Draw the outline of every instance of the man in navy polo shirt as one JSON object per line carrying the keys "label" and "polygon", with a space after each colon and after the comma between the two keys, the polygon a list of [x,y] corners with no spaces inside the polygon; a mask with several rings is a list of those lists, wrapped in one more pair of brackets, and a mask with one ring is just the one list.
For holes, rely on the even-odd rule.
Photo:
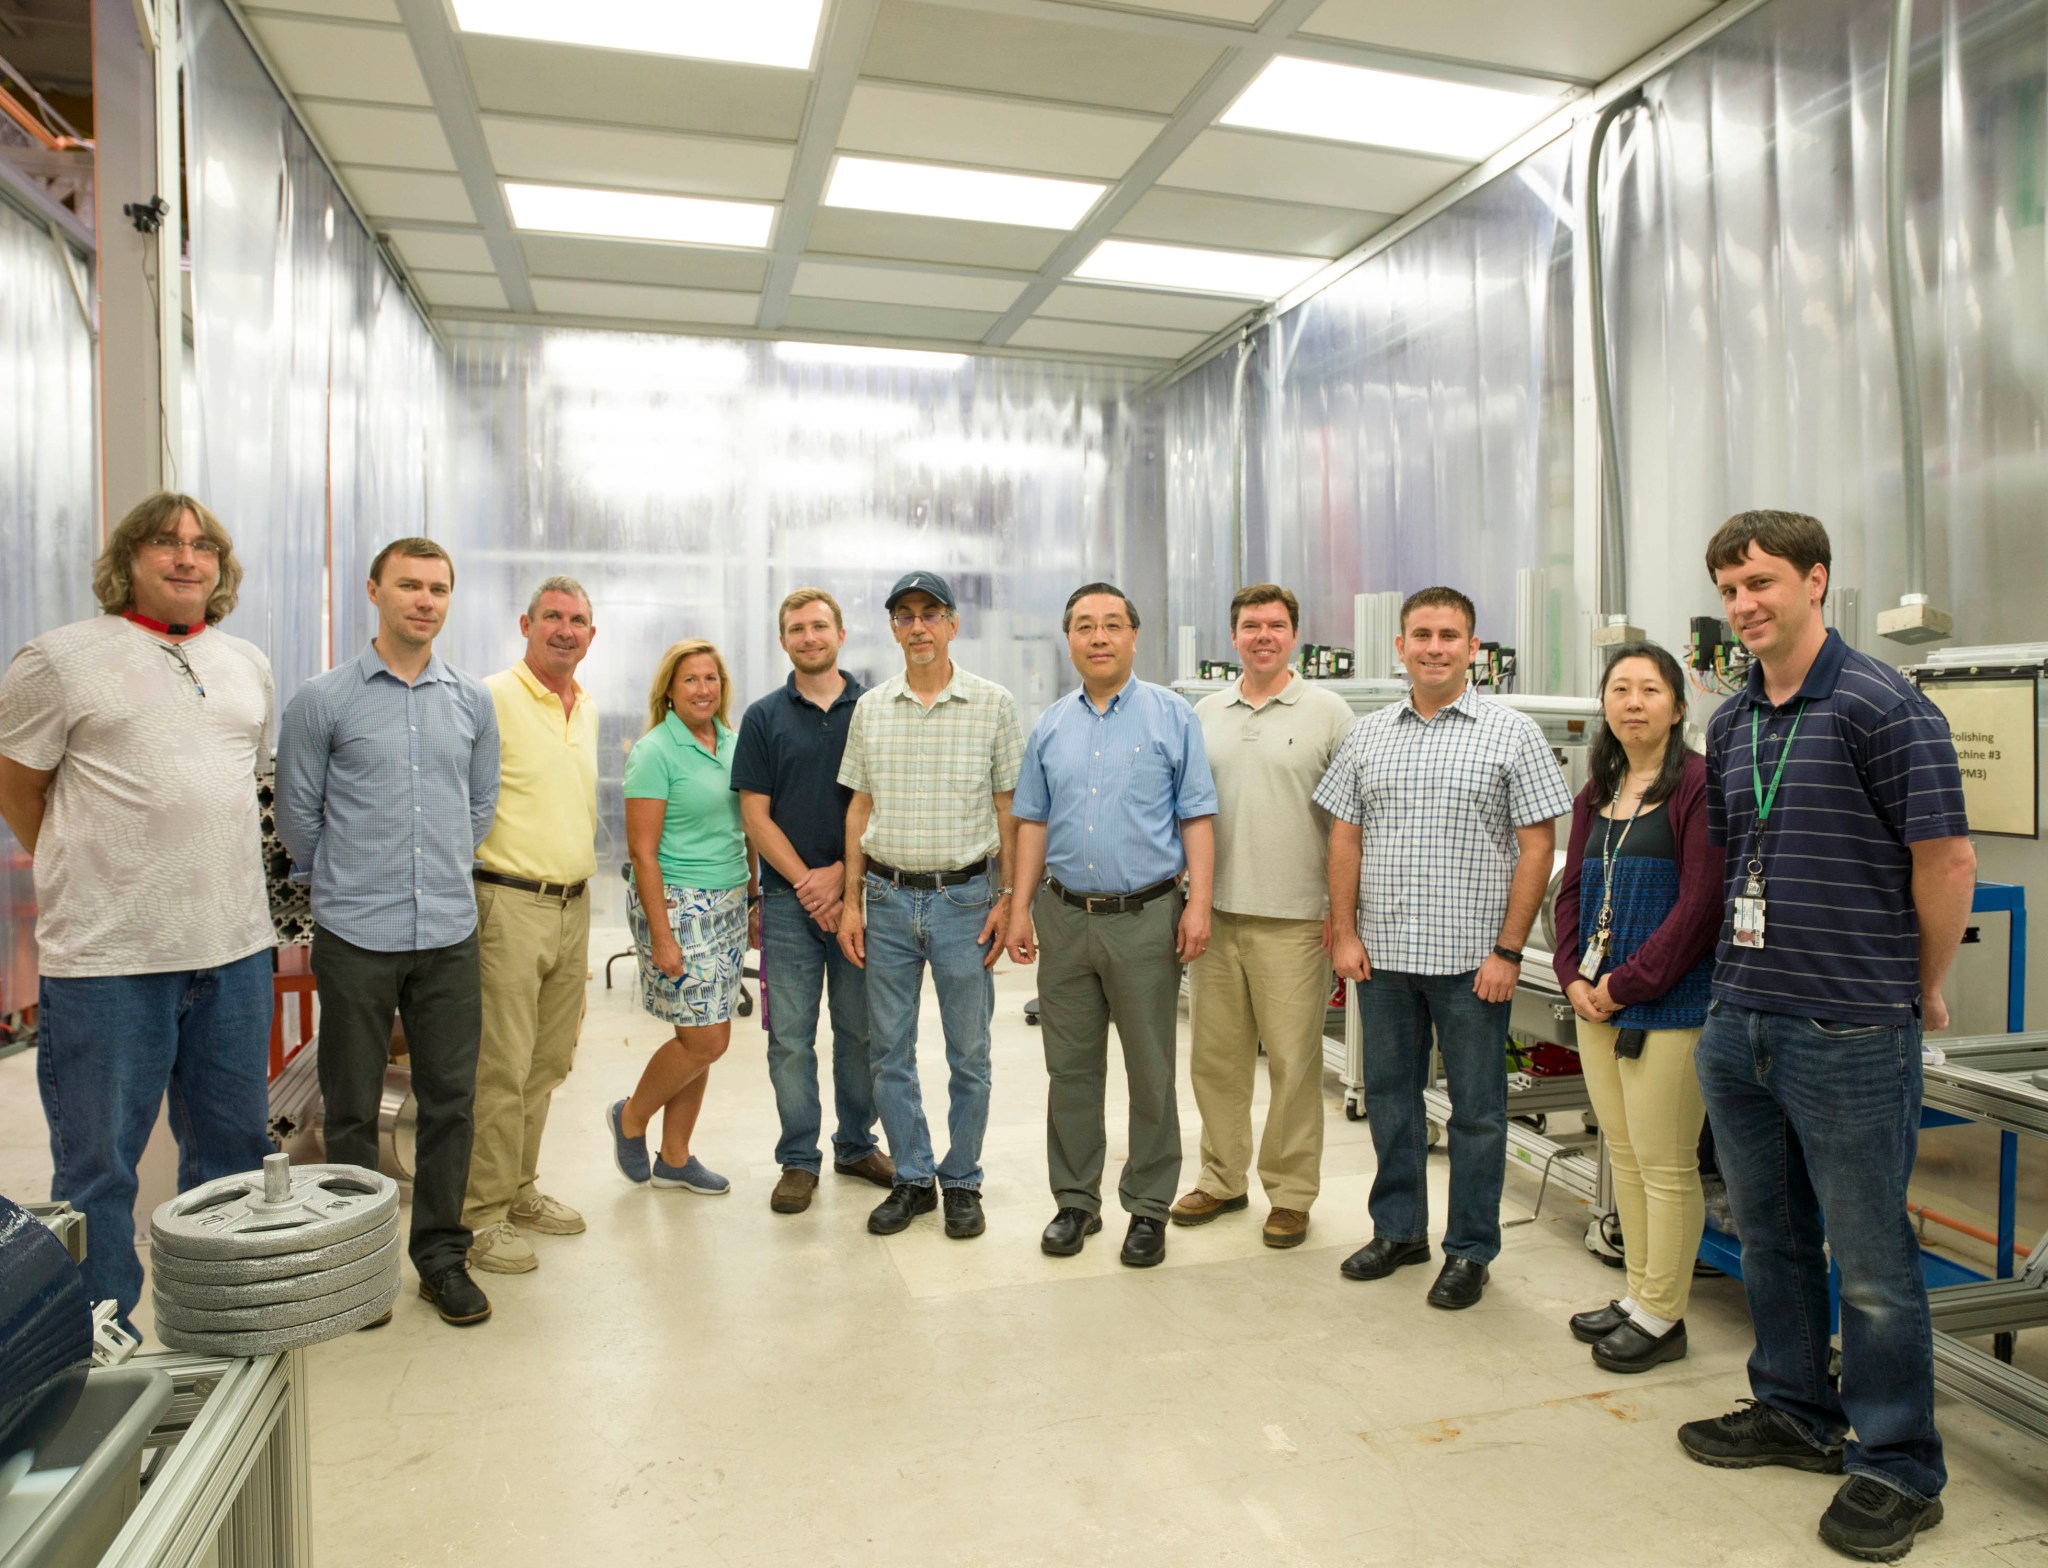
{"label": "man in navy polo shirt", "polygon": [[860,684],[837,667],[846,634],[839,606],[827,591],[801,587],[785,597],[779,610],[779,639],[794,669],[784,687],[752,703],[745,713],[733,761],[732,788],[739,793],[745,833],[760,857],[763,894],[762,942],[769,1068],[782,1128],[775,1156],[782,1172],[770,1198],[773,1212],[794,1214],[807,1210],[820,1175],[821,1108],[815,1044],[821,997],[829,984],[835,1104],[834,1170],[889,1188],[894,1165],[878,1145],[863,971],[843,956],[836,938],[843,887],[844,828],[850,792],[836,781]]}
{"label": "man in navy polo shirt", "polygon": [[[1727,847],[1727,903],[1709,1012],[1695,1058],[1742,1247],[1744,1283],[1757,1341],[1748,1365],[1755,1402],[1725,1416],[1682,1425],[1679,1440],[1694,1459],[1727,1469],[1772,1464],[1848,1476],[1820,1522],[1821,1537],[1850,1556],[1888,1562],[1910,1551],[1916,1532],[1940,1522],[1945,1468],[1933,1418],[1931,1327],[1917,1244],[1905,1205],[1922,1100],[1921,1029],[1947,1026],[1942,986],[1967,921],[1975,878],[1956,754],[1943,715],[1898,671],[1849,647],[1821,619],[1832,554],[1823,525],[1798,513],[1753,510],[1730,519],[1711,540],[1705,558],[1733,629],[1755,658],[1746,687],[1714,716],[1708,734],[1709,837]],[[1841,1271],[1842,1372],[1839,1392],[1830,1383],[1829,1253]]]}

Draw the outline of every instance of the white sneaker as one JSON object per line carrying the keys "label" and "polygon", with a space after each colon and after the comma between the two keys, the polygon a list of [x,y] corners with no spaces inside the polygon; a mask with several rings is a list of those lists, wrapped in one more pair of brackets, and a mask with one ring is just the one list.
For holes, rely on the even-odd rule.
{"label": "white sneaker", "polygon": [[506,1219],[475,1233],[468,1255],[469,1268],[496,1273],[519,1273],[532,1271],[538,1267],[538,1257],[531,1246],[510,1221]]}
{"label": "white sneaker", "polygon": [[547,1195],[536,1192],[530,1200],[514,1203],[509,1210],[510,1220],[521,1229],[545,1234],[566,1235],[582,1233],[586,1228],[583,1216],[568,1205]]}

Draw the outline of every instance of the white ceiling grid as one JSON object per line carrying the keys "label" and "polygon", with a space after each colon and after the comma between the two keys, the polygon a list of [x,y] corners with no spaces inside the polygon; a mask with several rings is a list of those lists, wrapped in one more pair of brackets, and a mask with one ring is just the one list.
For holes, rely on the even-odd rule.
{"label": "white ceiling grid", "polygon": [[[1270,59],[1283,55],[1557,92],[1599,81],[1715,7],[1709,0],[1168,0],[1146,6],[1097,0],[828,0],[807,71],[463,33],[447,0],[239,0],[238,10],[355,201],[395,252],[436,314],[753,331],[962,350],[1003,349],[1158,366],[1179,359],[1261,302],[1070,281],[1099,241],[1120,239],[1321,260],[1336,259],[1468,171],[1470,162],[1215,124]],[[822,205],[839,154],[1098,182],[1105,191],[1072,231]],[[503,191],[507,181],[775,204],[776,218],[766,251],[548,235],[515,228]]]}

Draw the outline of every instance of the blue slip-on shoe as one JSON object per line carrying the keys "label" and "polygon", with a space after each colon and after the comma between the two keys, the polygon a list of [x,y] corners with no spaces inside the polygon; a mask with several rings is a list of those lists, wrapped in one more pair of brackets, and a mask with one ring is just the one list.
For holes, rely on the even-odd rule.
{"label": "blue slip-on shoe", "polygon": [[651,1179],[654,1186],[660,1188],[678,1188],[702,1195],[723,1195],[731,1189],[728,1179],[712,1171],[693,1155],[680,1167],[671,1166],[657,1154],[654,1159]]}
{"label": "blue slip-on shoe", "polygon": [[622,1115],[626,1102],[622,1100],[612,1104],[605,1113],[606,1124],[613,1138],[615,1162],[623,1175],[631,1182],[644,1184],[650,1181],[649,1158],[644,1135],[638,1138],[628,1138],[622,1131]]}

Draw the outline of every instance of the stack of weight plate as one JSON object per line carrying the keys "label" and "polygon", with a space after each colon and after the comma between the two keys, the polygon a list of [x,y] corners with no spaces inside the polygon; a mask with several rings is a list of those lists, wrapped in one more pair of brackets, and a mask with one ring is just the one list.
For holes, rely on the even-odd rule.
{"label": "stack of weight plate", "polygon": [[396,1184],[383,1175],[345,1164],[291,1167],[285,1154],[267,1157],[262,1172],[219,1179],[185,1193],[156,1209],[152,1221],[154,1303],[157,1335],[169,1347],[203,1353],[250,1356],[295,1349],[351,1332],[386,1315],[398,1294],[401,1255]]}

